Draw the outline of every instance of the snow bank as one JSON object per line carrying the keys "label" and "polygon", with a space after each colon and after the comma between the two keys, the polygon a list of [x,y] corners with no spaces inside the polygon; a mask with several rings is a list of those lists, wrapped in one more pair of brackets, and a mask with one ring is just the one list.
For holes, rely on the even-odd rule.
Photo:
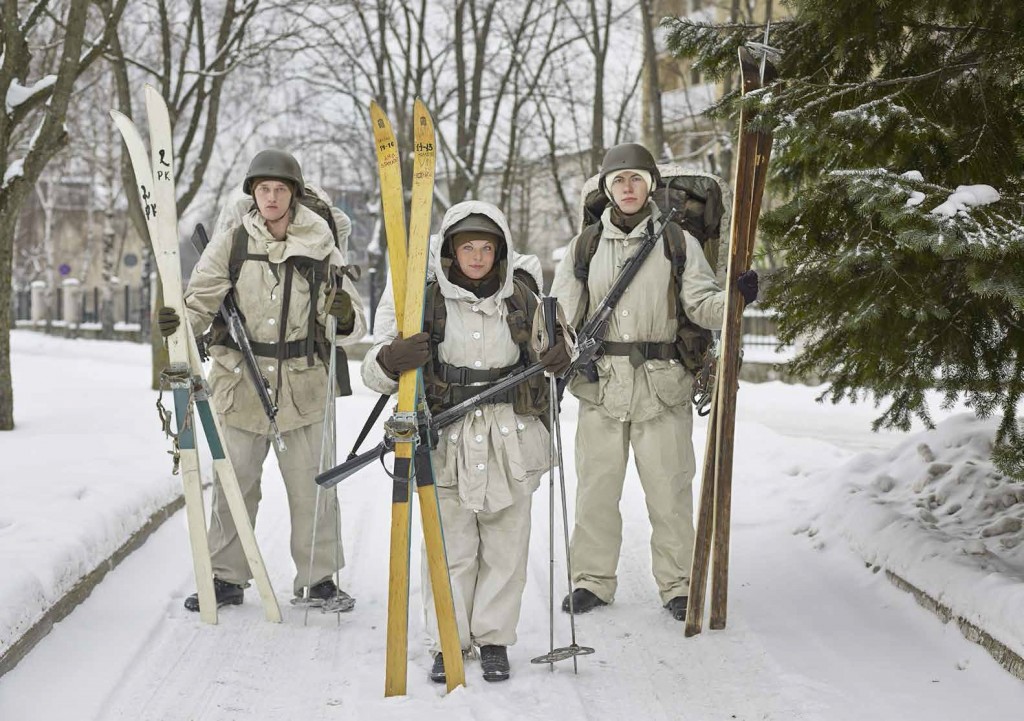
{"label": "snow bank", "polygon": [[972,414],[959,414],[941,423],[933,430],[916,434],[886,453],[861,453],[842,467],[819,474],[820,480],[833,482],[835,490],[824,501],[814,529],[841,535],[869,563],[890,570],[973,624],[984,629],[1018,654],[1024,654],[1024,524],[1024,486],[1000,474],[989,459],[999,419],[980,420]]}
{"label": "snow bank", "polygon": [[22,330],[11,333],[13,370],[16,393],[16,432],[0,434],[0,568],[0,653],[4,652],[84,577],[100,565],[158,510],[180,494],[180,480],[172,475],[167,446],[154,411],[155,392],[149,390],[148,345],[108,341],[66,340]]}

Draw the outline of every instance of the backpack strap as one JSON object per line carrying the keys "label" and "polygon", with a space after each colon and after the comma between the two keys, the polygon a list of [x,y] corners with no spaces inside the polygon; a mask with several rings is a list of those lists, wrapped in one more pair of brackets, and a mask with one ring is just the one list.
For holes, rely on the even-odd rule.
{"label": "backpack strap", "polygon": [[674,222],[668,225],[663,235],[664,249],[666,257],[670,260],[672,268],[672,275],[676,282],[677,288],[681,286],[681,282],[686,262],[686,241],[683,229]]}
{"label": "backpack strap", "polygon": [[602,223],[599,221],[584,228],[577,239],[573,259],[575,277],[586,284],[589,274],[589,267],[592,259],[596,252],[602,232]]}
{"label": "backpack strap", "polygon": [[524,366],[528,365],[531,359],[530,348],[530,341],[532,333],[532,320],[536,311],[537,303],[537,295],[532,289],[532,283],[527,283],[513,275],[513,293],[505,299],[506,307],[508,311],[506,318],[512,339],[520,349],[520,364]]}
{"label": "backpack strap", "polygon": [[[585,227],[577,238],[574,251],[573,264],[574,276],[586,286],[589,278],[589,268],[593,258],[596,253],[603,229],[601,220]],[[585,288],[575,317],[571,323],[572,327],[579,328],[587,318],[589,307],[589,294]]]}
{"label": "backpack strap", "polygon": [[311,269],[306,278],[309,285],[310,303],[310,308],[308,318],[306,344],[306,350],[307,366],[311,368],[314,364],[313,360],[316,349],[316,345],[318,332],[317,322],[317,309],[320,287],[323,280],[323,273],[317,273],[315,269]]}
{"label": "backpack strap", "polygon": [[255,260],[269,262],[269,256],[265,254],[250,254],[248,250],[249,234],[241,223],[235,230],[233,235],[228,264],[228,272],[232,287],[236,286],[242,265],[246,260]]}
{"label": "backpack strap", "polygon": [[436,348],[444,339],[447,313],[444,299],[439,285],[435,279],[427,285],[425,295],[423,321],[423,331],[428,333],[431,345]]}

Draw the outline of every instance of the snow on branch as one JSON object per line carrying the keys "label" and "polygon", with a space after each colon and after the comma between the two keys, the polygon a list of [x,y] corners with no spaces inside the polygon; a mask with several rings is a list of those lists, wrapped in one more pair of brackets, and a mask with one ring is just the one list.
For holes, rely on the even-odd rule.
{"label": "snow on branch", "polygon": [[23,86],[16,80],[12,80],[10,87],[8,89],[5,100],[5,109],[7,114],[12,113],[15,109],[29,100],[34,96],[48,90],[57,82],[57,75],[47,75],[35,83],[30,86]]}
{"label": "snow on branch", "polygon": [[24,173],[24,158],[13,161],[9,166],[8,166],[4,174],[0,189],[5,188],[17,177],[22,177]]}
{"label": "snow on branch", "polygon": [[1000,201],[1000,193],[991,186],[982,184],[964,185],[957,186],[956,190],[948,196],[947,200],[929,211],[933,214],[951,218],[959,212],[966,212],[971,207],[985,205]]}

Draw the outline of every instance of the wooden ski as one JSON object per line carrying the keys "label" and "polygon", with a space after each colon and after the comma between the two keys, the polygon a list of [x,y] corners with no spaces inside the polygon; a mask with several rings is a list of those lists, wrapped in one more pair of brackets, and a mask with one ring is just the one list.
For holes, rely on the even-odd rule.
{"label": "wooden ski", "polygon": [[[407,439],[396,440],[393,477],[385,688],[385,696],[405,695],[407,685],[408,625],[411,501],[410,482],[415,479],[420,500],[423,530],[443,652],[445,656],[448,690],[464,684],[464,673],[433,476],[427,445],[417,443],[416,433],[410,433]],[[393,129],[382,109],[373,101],[370,108],[380,178],[382,210],[387,241],[397,329],[406,337],[419,333],[422,325],[436,150],[432,120],[422,102],[417,99],[414,110],[414,161],[410,233],[407,245],[400,159]],[[396,419],[408,428],[413,428],[422,393],[422,371],[414,370],[402,373],[399,379]]]}
{"label": "wooden ski", "polygon": [[[415,451],[415,473],[428,566],[443,657],[448,691],[465,684],[462,650],[455,613],[429,445],[421,440]],[[430,220],[433,198],[436,152],[434,125],[425,105],[417,99],[414,106],[414,157],[407,281],[411,292],[407,295],[404,322],[405,338],[422,331],[427,267],[430,249]],[[415,371],[417,408],[426,406],[422,368]],[[401,405],[401,385],[399,409]]]}
{"label": "wooden ski", "polygon": [[230,510],[263,603],[266,619],[280,623],[281,616],[230,461],[221,441],[222,433],[209,401],[209,393],[195,341],[184,310],[181,270],[178,248],[178,233],[171,124],[165,101],[156,89],[147,85],[145,90],[152,156],[148,158],[142,137],[132,120],[114,109],[110,113],[124,140],[135,176],[166,304],[175,309],[181,321],[179,328],[167,340],[171,366],[164,372],[173,392],[177,430],[176,453],[180,454],[186,511],[196,584],[200,603],[200,618],[206,623],[217,623],[217,614],[195,429],[195,410],[197,406],[214,459],[214,466],[228,499]]}
{"label": "wooden ski", "polygon": [[[770,132],[751,130],[749,113],[745,108],[740,115],[730,250],[726,276],[728,285],[716,385],[709,422],[690,586],[690,593],[684,633],[687,637],[701,632],[709,562],[712,576],[710,627],[717,630],[726,627],[728,585],[731,501],[736,405],[742,344],[741,327],[744,302],[736,286],[736,278],[750,268],[773,138]],[[743,93],[747,94],[774,80],[778,74],[772,62],[765,62],[763,78],[761,67],[747,47],[740,47],[739,54]]]}
{"label": "wooden ski", "polygon": [[[386,647],[385,696],[405,695],[407,678],[408,625],[411,501],[410,486],[412,447],[407,443],[396,445],[392,492],[392,510],[390,536],[389,581]],[[403,328],[406,292],[407,241],[400,158],[396,139],[390,121],[377,103],[371,100],[370,113],[379,175],[382,212],[386,237],[397,328]],[[413,397],[405,400],[411,405],[415,402],[415,385],[411,385]],[[410,384],[406,381],[405,389],[408,396]],[[402,399],[400,379],[400,404]]]}

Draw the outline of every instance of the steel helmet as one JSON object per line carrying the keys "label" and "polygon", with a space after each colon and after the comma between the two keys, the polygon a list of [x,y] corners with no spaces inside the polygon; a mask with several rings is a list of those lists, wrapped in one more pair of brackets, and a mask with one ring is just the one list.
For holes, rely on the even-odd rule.
{"label": "steel helmet", "polygon": [[612,147],[607,150],[602,162],[599,178],[599,187],[607,192],[605,181],[607,176],[618,171],[632,169],[640,169],[649,172],[652,178],[652,191],[661,184],[661,180],[656,163],[651,153],[642,145],[635,143],[623,143]]}
{"label": "steel helmet", "polygon": [[492,236],[498,242],[498,260],[503,259],[507,255],[505,235],[500,226],[488,216],[480,213],[472,213],[449,226],[444,232],[443,236],[445,241],[442,247],[442,257],[454,257],[454,235],[461,233],[474,233]]}
{"label": "steel helmet", "polygon": [[295,197],[301,197],[304,193],[304,184],[300,164],[291,154],[284,151],[273,149],[268,149],[257,153],[251,161],[242,186],[243,192],[251,195],[254,181],[263,178],[268,178],[286,181],[292,184]]}

